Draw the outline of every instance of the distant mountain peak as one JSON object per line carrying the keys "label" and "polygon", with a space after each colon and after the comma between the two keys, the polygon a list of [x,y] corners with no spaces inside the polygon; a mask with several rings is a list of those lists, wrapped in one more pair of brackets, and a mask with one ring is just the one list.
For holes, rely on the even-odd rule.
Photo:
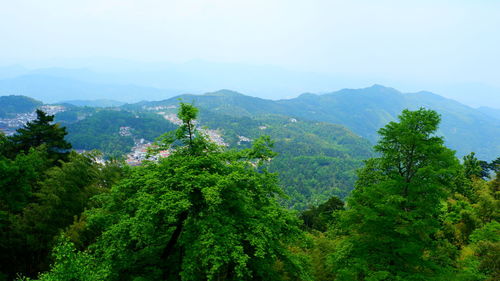
{"label": "distant mountain peak", "polygon": [[349,95],[352,94],[373,95],[378,95],[378,96],[386,94],[393,95],[402,95],[402,93],[396,89],[378,84],[374,84],[374,85],[364,88],[355,88],[357,89],[350,88],[346,88],[333,92],[324,94],[327,95],[332,95],[345,94]]}
{"label": "distant mountain peak", "polygon": [[371,90],[375,90],[381,92],[402,93],[401,92],[394,88],[385,86],[383,85],[378,84],[374,84],[371,86],[364,89]]}
{"label": "distant mountain peak", "polygon": [[371,86],[367,88],[380,89],[392,89],[394,88],[387,87],[383,85],[375,83],[376,84],[374,84]]}
{"label": "distant mountain peak", "polygon": [[307,98],[316,97],[319,95],[312,93],[307,92],[305,93],[304,93],[298,96],[298,98]]}
{"label": "distant mountain peak", "polygon": [[[412,94],[423,96],[438,98],[443,99],[447,99],[444,97],[429,91],[425,91],[425,90],[423,91],[419,91],[415,93]],[[413,93],[408,93],[411,94]]]}
{"label": "distant mountain peak", "polygon": [[70,100],[58,102],[61,103],[70,104],[76,106],[80,106],[101,107],[116,107],[126,104],[123,102],[114,100],[106,99],[97,99],[93,100]]}
{"label": "distant mountain peak", "polygon": [[214,92],[205,93],[204,95],[209,96],[244,96],[244,95],[238,92],[226,89],[222,89]]}

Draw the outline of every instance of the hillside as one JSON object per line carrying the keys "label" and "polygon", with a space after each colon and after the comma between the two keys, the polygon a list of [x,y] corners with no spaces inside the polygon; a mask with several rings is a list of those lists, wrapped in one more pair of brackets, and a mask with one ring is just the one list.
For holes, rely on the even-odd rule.
{"label": "hillside", "polygon": [[486,107],[482,106],[484,107],[479,107],[477,110],[489,116],[490,117],[500,120],[500,109],[497,109],[489,107]]}
{"label": "hillside", "polygon": [[[105,110],[98,110],[94,112],[87,112],[85,118],[81,120],[75,119],[70,120],[74,122],[62,122],[67,128],[68,133],[67,140],[72,144],[75,149],[89,150],[96,149],[100,150],[108,156],[121,156],[130,152],[135,143],[134,141],[142,138],[151,141],[162,134],[176,128],[175,126],[157,114],[147,113],[132,113],[127,111]],[[67,117],[71,111],[67,111],[55,116],[61,121],[71,119]],[[120,127],[126,127],[128,128],[120,134]]]}
{"label": "hillside", "polygon": [[500,153],[500,122],[477,110],[454,101],[429,92],[421,92],[404,94],[394,89],[377,85],[368,88],[352,90],[348,89],[322,95],[303,95],[295,99],[278,101],[278,103],[286,107],[290,114],[299,117],[345,125],[354,132],[368,139],[374,143],[377,139],[376,131],[390,121],[394,121],[399,113],[406,108],[414,110],[423,107],[435,110],[442,116],[442,122],[438,134],[444,136],[447,146],[455,150],[460,157],[473,151],[482,159],[489,160],[496,158]]}
{"label": "hillside", "polygon": [[145,101],[133,104],[124,105],[123,108],[134,110],[140,110],[153,107],[162,106],[168,106],[177,105],[181,99],[184,102],[192,103],[196,106],[207,109],[211,111],[227,115],[240,117],[245,116],[253,116],[261,114],[270,114],[268,113],[280,114],[285,112],[284,107],[274,101],[249,96],[230,90],[219,90],[219,91],[198,95],[186,94],[177,96],[166,100],[158,101]]}

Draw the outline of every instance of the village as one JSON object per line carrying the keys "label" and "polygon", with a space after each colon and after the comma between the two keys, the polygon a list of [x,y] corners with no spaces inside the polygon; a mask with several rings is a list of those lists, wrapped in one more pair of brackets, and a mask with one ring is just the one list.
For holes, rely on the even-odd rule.
{"label": "village", "polygon": [[[131,151],[126,157],[126,163],[131,166],[135,166],[140,165],[144,160],[157,161],[161,158],[167,157],[171,154],[172,150],[166,150],[154,151],[158,148],[155,144],[142,138],[138,139],[133,138],[135,144]],[[209,138],[209,140],[220,146],[228,146],[219,132],[216,130],[204,128],[199,128],[198,131]],[[181,125],[182,122],[175,113],[157,112],[167,120],[177,125]],[[132,136],[131,132],[133,128],[129,127],[120,127],[119,132],[120,136]],[[150,109],[153,110],[158,110],[175,108],[175,106],[164,107],[159,106]],[[244,137],[239,141],[248,141],[250,140]]]}

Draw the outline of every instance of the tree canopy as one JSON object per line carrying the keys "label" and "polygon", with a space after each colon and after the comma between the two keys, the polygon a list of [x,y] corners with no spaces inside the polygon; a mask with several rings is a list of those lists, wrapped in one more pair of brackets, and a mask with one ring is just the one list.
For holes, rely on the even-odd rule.
{"label": "tree canopy", "polygon": [[360,172],[356,187],[347,202],[348,208],[343,215],[342,223],[347,235],[334,256],[336,264],[334,269],[339,280],[429,280],[439,270],[446,269],[449,265],[447,259],[441,259],[439,244],[434,239],[439,229],[439,217],[441,213],[441,202],[446,198],[448,189],[459,164],[452,151],[443,146],[443,140],[435,135],[440,119],[436,112],[424,109],[414,111],[404,110],[399,118],[399,122],[391,122],[379,131],[381,138],[375,149],[381,156],[370,160]]}
{"label": "tree canopy", "polygon": [[[479,160],[472,152],[460,162],[436,134],[441,117],[432,110],[403,111],[398,120],[379,130],[380,140],[375,147],[377,157],[368,159],[358,173],[355,189],[345,202],[334,196],[299,213],[284,208],[286,201],[276,173],[272,173],[276,155],[270,137],[262,136],[240,151],[219,146],[209,140],[197,123],[198,109],[182,102],[177,115],[182,122],[178,128],[163,135],[149,153],[170,149],[169,156],[134,167],[129,167],[118,161],[97,162],[100,152],[79,154],[73,151],[62,157],[50,150],[48,141],[31,142],[23,149],[15,149],[13,138],[0,134],[0,280],[93,280],[336,280],[383,281],[422,280],[494,281],[500,279],[500,197],[500,173],[497,159],[490,163]],[[315,180],[328,171],[320,168],[334,163],[321,157],[288,171],[290,175],[308,166],[307,180]],[[17,133],[36,140],[48,135],[46,131],[27,126]],[[298,125],[279,131],[287,138]],[[290,153],[300,158],[304,150],[298,149]]]}
{"label": "tree canopy", "polygon": [[75,252],[71,242],[64,240],[56,249],[57,260],[51,272],[41,276],[41,280],[67,280],[68,276],[78,280],[276,280],[288,278],[304,280],[309,279],[306,268],[300,257],[293,253],[289,247],[302,239],[297,216],[279,205],[277,200],[282,194],[275,174],[267,172],[266,165],[273,155],[269,138],[257,139],[251,149],[237,151],[227,151],[208,141],[206,137],[197,130],[194,122],[197,110],[189,104],[182,104],[178,115],[183,123],[173,135],[163,138],[162,146],[175,147],[174,153],[156,163],[152,162],[133,169],[131,175],[112,188],[110,193],[98,196],[99,207],[86,211],[86,231],[96,233],[92,243],[80,251]]}

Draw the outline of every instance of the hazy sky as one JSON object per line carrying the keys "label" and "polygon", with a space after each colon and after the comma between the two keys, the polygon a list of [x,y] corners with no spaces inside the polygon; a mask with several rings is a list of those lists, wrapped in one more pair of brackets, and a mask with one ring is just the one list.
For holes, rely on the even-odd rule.
{"label": "hazy sky", "polygon": [[[180,62],[197,59],[219,62],[231,62],[272,65],[300,71],[309,71],[358,77],[370,77],[375,81],[387,81],[424,89],[446,84],[476,83],[488,87],[500,89],[500,0],[347,0],[343,1],[327,0],[245,0],[83,0],[79,1],[63,0],[0,0],[0,64],[25,63],[58,58],[108,57],[145,61],[163,61]],[[500,99],[500,91],[497,96],[491,95],[491,99]]]}

